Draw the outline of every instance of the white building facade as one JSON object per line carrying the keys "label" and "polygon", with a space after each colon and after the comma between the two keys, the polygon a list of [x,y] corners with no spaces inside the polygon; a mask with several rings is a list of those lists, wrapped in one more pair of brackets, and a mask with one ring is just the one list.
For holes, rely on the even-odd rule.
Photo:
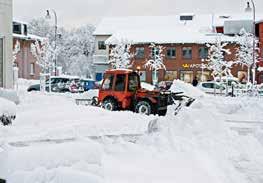
{"label": "white building facade", "polygon": [[12,37],[12,0],[0,0],[0,87],[8,88],[12,88],[13,86],[13,80],[12,61],[12,48],[13,44]]}

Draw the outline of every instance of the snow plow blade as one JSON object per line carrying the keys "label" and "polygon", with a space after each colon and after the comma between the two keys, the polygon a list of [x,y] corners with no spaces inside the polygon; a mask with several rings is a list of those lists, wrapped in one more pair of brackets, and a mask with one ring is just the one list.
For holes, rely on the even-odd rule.
{"label": "snow plow blade", "polygon": [[76,104],[79,105],[83,105],[88,106],[89,105],[94,106],[98,106],[98,98],[96,97],[94,97],[90,99],[75,99]]}
{"label": "snow plow blade", "polygon": [[195,100],[195,99],[185,95],[184,94],[183,92],[179,92],[175,93],[171,93],[169,101],[170,105],[177,105],[175,109],[175,115],[179,114],[178,113],[182,108],[183,107],[190,107],[191,105]]}

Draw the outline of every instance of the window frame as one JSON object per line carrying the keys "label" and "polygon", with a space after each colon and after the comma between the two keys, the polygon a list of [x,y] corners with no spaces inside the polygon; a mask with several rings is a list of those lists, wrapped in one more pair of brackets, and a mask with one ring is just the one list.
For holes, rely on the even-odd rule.
{"label": "window frame", "polygon": [[[136,47],[135,50],[135,59],[144,59],[145,57],[145,49],[142,45],[141,47]],[[140,53],[142,51],[143,49],[143,56],[140,56],[140,54],[139,55],[137,54],[139,50]]]}
{"label": "window frame", "polygon": [[[175,59],[177,57],[176,48],[177,47],[168,47],[166,50],[166,58],[171,59]],[[168,56],[168,51],[171,51],[170,55],[171,53],[171,56]],[[174,50],[174,56],[173,56],[172,52],[173,53]]]}
{"label": "window frame", "polygon": [[[201,48],[200,46],[198,50],[199,58],[202,59],[207,59],[208,57],[208,53],[209,51],[207,47],[205,46],[201,46]],[[204,55],[200,54],[202,53],[201,49],[206,50],[206,54]]]}
{"label": "window frame", "polygon": [[[187,60],[192,60],[193,58],[193,48],[190,46],[186,46],[182,47],[182,59]],[[189,58],[184,56],[184,48],[185,50],[186,48],[188,53],[190,49],[191,57],[189,57]]]}
{"label": "window frame", "polygon": [[106,50],[106,46],[105,41],[98,41],[98,50]]}

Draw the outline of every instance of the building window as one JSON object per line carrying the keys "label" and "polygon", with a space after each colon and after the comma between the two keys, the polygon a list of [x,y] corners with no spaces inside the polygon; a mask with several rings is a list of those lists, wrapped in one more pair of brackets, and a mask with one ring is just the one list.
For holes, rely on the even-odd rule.
{"label": "building window", "polygon": [[24,30],[24,35],[27,35],[27,25],[25,24],[23,24]]}
{"label": "building window", "polygon": [[139,71],[140,79],[140,81],[145,82],[146,80],[146,71]]}
{"label": "building window", "polygon": [[197,75],[196,76],[198,80],[198,81],[205,82],[203,81],[208,81],[210,79],[211,75],[209,71],[202,71],[204,72],[200,71],[197,71]]}
{"label": "building window", "polygon": [[185,59],[192,59],[192,48],[190,47],[183,47],[182,50],[182,57]]}
{"label": "building window", "polygon": [[36,64],[32,63],[30,65],[30,75],[34,75],[35,73],[35,65]]}
{"label": "building window", "polygon": [[143,59],[145,56],[145,52],[144,47],[136,47],[135,58],[138,59]]}
{"label": "building window", "polygon": [[159,55],[159,50],[160,52],[159,48],[152,48],[151,53],[152,58],[153,58],[157,55]]}
{"label": "building window", "polygon": [[0,87],[3,87],[3,40],[4,39],[0,38]]}
{"label": "building window", "polygon": [[180,80],[181,80],[187,83],[192,83],[193,79],[193,71],[181,71],[180,74]]}
{"label": "building window", "polygon": [[98,41],[98,49],[101,50],[106,50],[106,46],[105,41]]}
{"label": "building window", "polygon": [[208,56],[208,48],[206,47],[200,47],[199,50],[199,58],[204,59],[206,59]]}
{"label": "building window", "polygon": [[193,15],[181,15],[180,18],[181,21],[188,21],[193,20]]}
{"label": "building window", "polygon": [[21,24],[17,23],[14,22],[13,25],[13,33],[18,34],[22,34],[22,31]]}
{"label": "building window", "polygon": [[165,72],[165,76],[164,80],[167,81],[172,81],[176,79],[177,79],[177,71],[167,71]]}
{"label": "building window", "polygon": [[176,48],[167,48],[166,57],[171,59],[172,58],[176,58]]}

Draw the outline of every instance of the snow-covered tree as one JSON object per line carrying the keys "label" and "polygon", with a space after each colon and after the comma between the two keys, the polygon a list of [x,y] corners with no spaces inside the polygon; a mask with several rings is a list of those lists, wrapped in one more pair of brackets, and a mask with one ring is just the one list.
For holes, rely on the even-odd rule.
{"label": "snow-covered tree", "polygon": [[117,41],[117,43],[111,48],[109,56],[109,64],[113,67],[111,68],[118,69],[124,69],[131,68],[132,66],[131,60],[133,56],[134,55],[130,53],[131,43],[128,42],[130,41],[124,40],[120,40],[122,41]]}
{"label": "snow-covered tree", "polygon": [[48,39],[46,39],[42,41],[41,42],[37,40],[33,43],[31,45],[31,50],[32,54],[36,59],[36,63],[40,66],[41,70],[41,72],[46,74],[49,73],[50,75],[54,67],[54,63],[53,63],[56,52],[56,51],[53,46],[49,43]]}
{"label": "snow-covered tree", "polygon": [[154,72],[154,77],[153,81],[154,85],[156,85],[158,80],[157,77],[157,71],[162,69],[166,70],[166,67],[164,63],[163,64],[164,57],[163,50],[164,52],[164,47],[160,45],[155,45],[154,43],[150,43],[152,44],[148,47],[151,49],[151,57],[147,60],[145,65],[144,66]]}
{"label": "snow-covered tree", "polygon": [[[57,50],[57,66],[61,66],[64,73],[77,75],[77,73],[81,76],[85,76],[89,77],[93,75],[93,55],[95,51],[95,39],[93,35],[93,31],[95,30],[94,26],[90,25],[86,25],[79,28],[70,30],[66,30],[60,26],[58,29],[58,35],[56,40]],[[41,18],[39,19],[33,19],[29,24],[29,33],[48,38],[51,43],[55,41],[55,37],[54,26],[51,26],[47,20]],[[81,67],[76,66],[81,64]]]}
{"label": "snow-covered tree", "polygon": [[[254,54],[255,65],[258,61],[258,59],[259,53],[258,55],[259,50],[258,43],[258,39],[255,38],[253,34],[248,32],[244,29],[241,29],[240,34],[236,36],[236,41],[239,47],[237,48],[236,57],[237,58],[236,63],[247,67],[247,80],[250,81],[250,70],[253,65],[253,56]],[[253,43],[255,43],[255,51],[253,55],[253,52]],[[253,82],[255,78],[254,74],[255,75],[253,72]]]}
{"label": "snow-covered tree", "polygon": [[211,70],[212,72],[212,76],[215,78],[220,78],[220,83],[221,81],[223,76],[229,77],[230,75],[232,78],[231,69],[234,62],[232,61],[226,61],[224,55],[229,54],[231,54],[230,50],[225,48],[228,44],[229,43],[225,43],[221,42],[220,37],[217,37],[215,43],[210,45],[210,44],[207,45],[209,49],[209,52],[207,60],[207,69]]}
{"label": "snow-covered tree", "polygon": [[13,64],[14,64],[17,58],[17,54],[19,53],[21,49],[20,46],[20,42],[17,40],[13,50]]}

